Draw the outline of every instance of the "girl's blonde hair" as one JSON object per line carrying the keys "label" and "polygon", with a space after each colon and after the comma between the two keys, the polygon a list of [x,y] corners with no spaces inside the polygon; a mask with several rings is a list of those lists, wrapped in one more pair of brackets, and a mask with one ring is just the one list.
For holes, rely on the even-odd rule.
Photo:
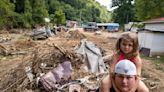
{"label": "girl's blonde hair", "polygon": [[133,49],[131,53],[129,53],[131,54],[127,56],[130,57],[136,57],[138,55],[139,51],[139,46],[137,33],[131,32],[126,32],[122,33],[122,34],[118,40],[117,39],[116,46],[116,52],[122,52],[120,48],[120,44],[122,40],[126,40],[132,42],[133,44]]}

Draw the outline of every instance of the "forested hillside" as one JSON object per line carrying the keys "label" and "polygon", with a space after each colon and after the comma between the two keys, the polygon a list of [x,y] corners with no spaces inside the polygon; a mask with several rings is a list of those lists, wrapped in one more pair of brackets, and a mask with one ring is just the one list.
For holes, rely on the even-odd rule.
{"label": "forested hillside", "polygon": [[112,0],[112,7],[119,7],[113,11],[112,16],[113,14],[112,19],[113,21],[118,23],[122,25],[128,23],[128,22],[141,21],[145,21],[150,19],[164,17],[164,4],[163,0]]}
{"label": "forested hillside", "polygon": [[111,17],[111,15],[109,11],[107,11],[107,9],[99,4],[98,2],[95,2],[95,0],[0,0],[0,28],[30,28],[34,25],[39,23],[43,23],[45,21],[43,20],[46,16],[47,17],[51,19],[51,23],[56,24],[65,24],[65,21],[68,20],[72,20],[80,22],[94,21],[95,22],[109,22]]}

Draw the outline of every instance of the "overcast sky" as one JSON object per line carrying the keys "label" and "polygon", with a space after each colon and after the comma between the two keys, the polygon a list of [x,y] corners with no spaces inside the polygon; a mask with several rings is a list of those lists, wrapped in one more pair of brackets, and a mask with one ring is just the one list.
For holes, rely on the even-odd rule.
{"label": "overcast sky", "polygon": [[102,5],[106,6],[109,11],[112,9],[110,8],[112,3],[112,0],[94,0],[100,3]]}

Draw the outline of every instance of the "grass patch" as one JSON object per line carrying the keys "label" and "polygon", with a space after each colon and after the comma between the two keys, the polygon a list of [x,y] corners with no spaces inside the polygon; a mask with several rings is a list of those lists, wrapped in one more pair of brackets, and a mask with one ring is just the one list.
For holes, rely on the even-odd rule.
{"label": "grass patch", "polygon": [[164,67],[163,69],[164,63],[164,56],[160,56],[160,58],[157,58],[157,56],[151,57],[147,57],[143,55],[141,55],[141,58],[143,58],[148,60],[153,61],[154,65],[155,64],[157,70],[161,70],[164,71]]}
{"label": "grass patch", "polygon": [[164,65],[164,56],[160,56],[160,58],[154,57],[156,56],[152,57],[147,57],[143,55],[141,55],[141,59],[142,58],[153,61],[159,63],[163,63]]}

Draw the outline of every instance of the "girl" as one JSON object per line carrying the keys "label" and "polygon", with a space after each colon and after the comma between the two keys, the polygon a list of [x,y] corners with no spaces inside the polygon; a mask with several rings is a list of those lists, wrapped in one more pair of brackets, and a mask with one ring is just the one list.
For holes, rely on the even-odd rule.
{"label": "girl", "polygon": [[[109,65],[110,67],[110,71],[109,69],[110,75],[113,75],[114,67],[118,61],[125,59],[127,59],[133,62],[135,65],[137,69],[137,75],[139,76],[141,75],[141,71],[142,63],[141,59],[139,55],[139,49],[138,49],[139,47],[137,34],[136,33],[128,32],[124,32],[121,36],[117,41],[116,46],[116,50],[113,55],[111,64]],[[112,77],[108,75],[108,76],[103,79],[101,83],[100,92],[110,92],[109,89],[113,87],[115,88],[115,84],[111,81]],[[149,91],[145,84],[140,80],[138,80],[138,85],[135,90],[138,92],[149,92]]]}

